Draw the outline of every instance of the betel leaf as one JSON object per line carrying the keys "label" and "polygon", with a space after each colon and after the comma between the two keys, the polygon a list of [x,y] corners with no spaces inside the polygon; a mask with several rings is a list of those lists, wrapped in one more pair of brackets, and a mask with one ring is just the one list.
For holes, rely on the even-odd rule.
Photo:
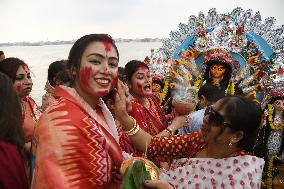
{"label": "betel leaf", "polygon": [[149,180],[151,179],[150,174],[146,169],[144,163],[140,161],[135,161],[134,164],[128,167],[127,171],[124,176],[122,182],[122,186],[121,184],[122,189],[140,189],[143,184],[145,180]]}
{"label": "betel leaf", "polygon": [[132,167],[134,166],[130,165],[127,169],[127,170],[124,175],[122,180],[121,187],[123,189],[136,189],[133,179],[132,174]]}

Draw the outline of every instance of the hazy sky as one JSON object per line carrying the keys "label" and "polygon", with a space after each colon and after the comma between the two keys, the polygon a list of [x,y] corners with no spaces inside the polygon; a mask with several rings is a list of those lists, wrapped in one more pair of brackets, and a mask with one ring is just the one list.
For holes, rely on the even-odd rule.
{"label": "hazy sky", "polygon": [[187,23],[189,15],[197,15],[200,10],[207,14],[209,9],[215,7],[219,13],[231,12],[233,8],[240,6],[244,9],[251,8],[254,12],[260,11],[263,20],[267,17],[275,17],[277,21],[277,25],[284,25],[284,18],[283,14],[284,6],[284,0],[0,0],[0,43],[9,42],[25,41],[66,40],[76,39],[86,34],[93,33],[107,33],[111,35],[115,38],[121,38],[168,37],[170,31],[177,29],[180,22]]}

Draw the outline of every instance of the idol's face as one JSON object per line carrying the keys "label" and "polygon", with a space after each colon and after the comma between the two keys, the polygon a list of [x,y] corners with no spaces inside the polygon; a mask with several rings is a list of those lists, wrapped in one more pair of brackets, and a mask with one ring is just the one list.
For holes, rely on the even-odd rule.
{"label": "idol's face", "polygon": [[273,105],[274,105],[275,110],[282,111],[284,111],[284,100],[276,100]]}
{"label": "idol's face", "polygon": [[80,87],[85,94],[90,95],[96,97],[101,97],[109,93],[109,91],[113,89],[117,84],[118,78],[118,56],[115,49],[111,43],[106,41],[107,42],[93,42],[88,45],[82,55],[80,68],[79,73],[79,83]]}
{"label": "idol's face", "polygon": [[139,67],[137,71],[132,75],[129,87],[134,95],[141,96],[141,97],[148,96],[152,94],[152,78],[148,67],[142,67],[144,66],[140,67]]}
{"label": "idol's face", "polygon": [[32,81],[30,71],[27,65],[21,65],[18,69],[16,73],[16,75],[15,79],[14,84],[13,84],[18,94],[21,98],[24,98],[29,95],[32,89],[33,82]]}
{"label": "idol's face", "polygon": [[153,92],[159,92],[157,93],[161,92],[162,87],[161,86],[159,83],[153,82],[152,86],[153,90],[152,88]]}
{"label": "idol's face", "polygon": [[210,72],[213,78],[222,78],[226,70],[226,69],[223,65],[217,64],[216,65],[212,65],[210,68]]}

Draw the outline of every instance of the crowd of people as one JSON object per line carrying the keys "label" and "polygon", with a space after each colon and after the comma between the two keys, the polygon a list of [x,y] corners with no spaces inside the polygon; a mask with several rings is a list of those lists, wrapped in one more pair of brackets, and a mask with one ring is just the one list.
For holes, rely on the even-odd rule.
{"label": "crowd of people", "polygon": [[[128,160],[138,158],[153,162],[160,178],[143,181],[143,187],[167,189],[180,188],[257,188],[266,187],[283,188],[284,179],[283,170],[283,141],[273,142],[273,136],[282,136],[283,130],[284,94],[283,86],[270,91],[268,101],[265,107],[245,96],[240,85],[233,83],[234,60],[225,49],[215,49],[205,52],[204,61],[206,66],[203,77],[196,86],[198,103],[191,99],[186,103],[176,105],[169,90],[165,109],[160,89],[166,86],[166,78],[160,79],[160,87],[158,82],[154,83],[150,63],[138,60],[130,60],[123,68],[119,66],[119,51],[112,37],[106,34],[89,34],[78,39],[71,48],[68,58],[51,63],[48,69],[48,76],[45,88],[46,92],[42,98],[42,105],[37,105],[30,95],[33,85],[29,65],[19,58],[7,57],[0,54],[0,103],[1,107],[0,124],[0,188],[34,189],[65,188],[99,188],[120,188],[124,172],[119,170],[127,170],[129,164],[122,163]],[[278,171],[272,168],[278,166]]]}

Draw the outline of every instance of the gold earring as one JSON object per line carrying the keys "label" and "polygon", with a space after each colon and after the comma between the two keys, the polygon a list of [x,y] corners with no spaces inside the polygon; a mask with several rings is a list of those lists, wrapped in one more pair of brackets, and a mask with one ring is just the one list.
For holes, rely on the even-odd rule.
{"label": "gold earring", "polygon": [[230,141],[228,145],[230,148],[233,146],[232,139],[230,139]]}

